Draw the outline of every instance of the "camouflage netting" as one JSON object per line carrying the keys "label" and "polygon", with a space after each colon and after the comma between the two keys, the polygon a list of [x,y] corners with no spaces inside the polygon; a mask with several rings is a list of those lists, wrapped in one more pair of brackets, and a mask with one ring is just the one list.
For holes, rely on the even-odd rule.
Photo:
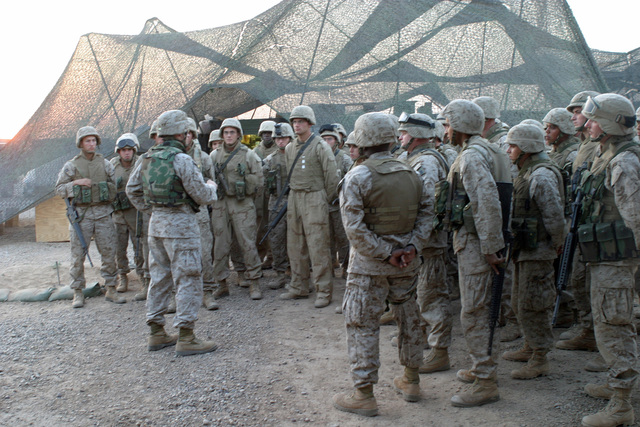
{"label": "camouflage netting", "polygon": [[610,52],[594,50],[592,52],[598,66],[608,86],[611,91],[627,97],[633,102],[636,107],[640,105],[640,48],[638,48],[626,53]]}
{"label": "camouflage netting", "polygon": [[518,0],[428,1],[286,0],[251,20],[223,27],[185,33],[176,32],[155,18],[148,21],[139,35],[88,34],[82,37],[63,75],[32,118],[0,154],[0,223],[51,196],[55,179],[64,162],[78,153],[73,141],[77,128],[88,124],[97,128],[104,139],[100,151],[111,156],[116,138],[124,132],[135,132],[144,142],[151,122],[164,110],[182,108],[200,122],[206,112],[218,119],[234,116],[265,104],[285,118],[294,106],[305,103],[314,107],[319,124],[340,121],[349,129],[360,114],[372,111],[409,111],[418,106],[421,112],[436,112],[452,99],[492,95],[500,101],[504,122],[513,123],[528,117],[542,118],[551,107],[565,106],[574,93],[586,89],[605,91],[606,86],[565,0],[528,1]]}

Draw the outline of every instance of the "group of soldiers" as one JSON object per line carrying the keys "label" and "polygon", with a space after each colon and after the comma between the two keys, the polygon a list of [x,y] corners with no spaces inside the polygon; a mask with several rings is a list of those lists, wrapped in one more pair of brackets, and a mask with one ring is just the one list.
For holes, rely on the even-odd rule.
{"label": "group of soldiers", "polygon": [[[327,124],[314,134],[315,114],[308,105],[293,108],[288,123],[263,122],[259,130],[260,144],[252,150],[242,143],[243,131],[239,120],[228,118],[209,136],[210,155],[200,149],[196,123],[179,109],[165,112],[153,123],[150,135],[157,144],[140,157],[137,136],[124,133],[116,143],[116,157],[109,163],[96,150],[101,138],[91,126],[79,129],[76,142],[81,151],[60,173],[55,190],[79,211],[78,227],[71,227],[73,307],[83,307],[85,243],[93,237],[101,254],[107,301],[125,303],[117,291],[127,291],[129,266],[126,252],[129,238],[136,248],[135,268],[144,286],[134,299],[147,299],[148,349],[152,351],[175,345],[178,356],[215,351],[216,343],[197,339],[193,332],[200,305],[216,310],[220,300],[229,294],[230,261],[252,300],[262,299],[261,281],[263,264],[270,264],[278,275],[271,288],[285,287],[281,300],[308,298],[315,291],[315,308],[327,307],[333,299],[333,269],[341,264],[348,272],[343,305],[354,391],[337,394],[332,400],[337,409],[371,417],[379,413],[372,387],[378,382],[380,323],[385,311],[398,325],[397,348],[404,373],[394,379],[394,386],[409,403],[420,400],[420,374],[449,370],[452,316],[447,268],[457,258],[462,328],[473,365],[455,375],[470,386],[450,399],[454,406],[471,407],[498,401],[497,362],[491,351],[492,330],[489,320],[496,276],[504,280],[503,313],[515,336],[524,335],[522,348],[502,354],[502,358],[526,363],[510,375],[523,381],[550,373],[547,355],[553,346],[552,316],[556,294],[554,262],[563,251],[573,204],[582,207],[577,231],[578,249],[573,260],[569,290],[579,314],[577,325],[562,335],[555,347],[571,350],[599,350],[600,354],[586,369],[609,371],[607,384],[585,386],[588,395],[610,399],[606,409],[582,419],[586,426],[610,426],[634,422],[629,396],[636,382],[636,331],[632,321],[640,223],[640,155],[633,104],[621,95],[580,91],[566,108],[553,108],[541,122],[529,119],[510,128],[500,120],[499,102],[490,97],[452,101],[437,115],[368,113],[361,116],[348,136],[341,124]],[[164,315],[174,309],[179,336],[166,333]],[[422,357],[426,339],[432,350]]]}

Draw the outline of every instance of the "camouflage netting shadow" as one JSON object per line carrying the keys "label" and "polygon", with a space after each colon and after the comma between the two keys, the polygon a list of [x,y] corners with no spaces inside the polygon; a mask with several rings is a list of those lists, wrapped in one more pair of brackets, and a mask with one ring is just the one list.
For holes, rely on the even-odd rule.
{"label": "camouflage netting shadow", "polygon": [[253,19],[228,26],[184,33],[176,32],[155,18],[148,20],[139,35],[88,34],[82,37],[64,73],[35,114],[0,154],[0,223],[51,196],[54,183],[62,164],[77,153],[73,140],[78,127],[89,125],[96,127],[104,139],[99,151],[111,156],[116,138],[124,132],[135,132],[144,144],[150,124],[164,110],[182,108],[198,122],[208,113],[219,121],[265,104],[285,119],[295,105],[306,104],[314,107],[319,124],[338,121],[350,129],[358,116],[369,111],[406,111],[416,108],[415,99],[420,99],[420,112],[436,112],[452,99],[491,95],[500,101],[504,121],[512,124],[529,117],[540,119],[552,107],[565,106],[573,94],[584,89],[603,91],[607,88],[565,0],[528,1],[518,0],[426,1],[286,0]]}

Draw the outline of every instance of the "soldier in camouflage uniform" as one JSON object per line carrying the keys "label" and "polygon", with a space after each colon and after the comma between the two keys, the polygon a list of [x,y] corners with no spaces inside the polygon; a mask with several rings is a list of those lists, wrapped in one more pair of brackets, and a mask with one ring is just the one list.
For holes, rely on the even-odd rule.
{"label": "soldier in camouflage uniform", "polygon": [[600,145],[592,166],[582,177],[581,189],[583,193],[581,224],[578,228],[579,245],[590,276],[592,313],[597,346],[609,368],[607,385],[587,385],[584,391],[595,397],[610,397],[609,405],[598,413],[583,417],[582,425],[597,427],[605,426],[628,425],[635,421],[630,395],[638,380],[637,357],[637,333],[633,322],[634,276],[638,266],[640,234],[640,192],[637,187],[640,180],[640,146],[634,130],[636,120],[632,103],[621,95],[608,93],[588,98],[581,112],[589,120],[586,125],[593,139],[599,140]]}
{"label": "soldier in camouflage uniform", "polygon": [[[494,143],[501,147],[505,153],[508,147],[503,142],[509,129],[507,125],[500,121],[500,107],[498,102],[495,98],[488,96],[480,96],[473,100],[483,111],[485,118],[483,130],[481,136],[491,143]],[[501,323],[505,323],[500,334],[500,340],[503,342],[509,342],[518,338],[522,335],[513,306],[516,302],[512,300],[512,288],[514,267],[511,262],[507,267],[503,288],[501,307]],[[512,164],[512,175],[517,175],[517,167]]]}
{"label": "soldier in camouflage uniform", "polygon": [[460,380],[473,383],[466,391],[452,397],[451,401],[454,406],[466,407],[483,405],[499,399],[497,384],[497,362],[488,354],[489,328],[489,309],[493,272],[498,272],[497,266],[506,260],[499,253],[505,246],[503,234],[502,208],[496,183],[510,184],[511,180],[508,156],[496,144],[492,144],[480,136],[485,121],[482,109],[475,103],[465,100],[454,100],[446,106],[442,113],[449,125],[448,136],[453,145],[462,145],[462,150],[451,168],[447,179],[453,195],[452,208],[449,221],[454,230],[454,248],[458,257],[461,299],[461,324],[473,364],[471,370],[459,370],[457,375]]}
{"label": "soldier in camouflage uniform", "polygon": [[[349,243],[343,226],[337,199],[329,203],[329,218],[331,242],[331,250],[332,260],[334,263],[334,267],[346,267],[348,261]],[[334,153],[339,174],[339,178],[342,179],[350,169],[353,162],[349,156],[339,148],[340,135],[337,126],[333,125],[323,125],[320,130],[320,135],[327,143]],[[337,262],[334,258],[337,253]]]}
{"label": "soldier in camouflage uniform", "polygon": [[[156,351],[168,346],[176,345],[176,355],[183,356],[210,352],[218,348],[214,342],[197,339],[193,332],[202,300],[202,265],[200,237],[196,215],[199,205],[211,204],[216,198],[216,185],[211,179],[205,183],[193,159],[186,154],[185,141],[190,125],[189,118],[183,111],[172,110],[163,113],[158,119],[158,133],[164,139],[162,144],[151,148],[132,174],[126,188],[129,199],[138,210],[150,212],[149,237],[151,282],[148,292],[147,307],[147,323],[151,329],[148,341],[148,351]],[[167,334],[164,328],[165,316],[175,282],[177,308],[173,326],[179,328],[179,336]]]}
{"label": "soldier in camouflage uniform", "polygon": [[262,298],[259,280],[262,276],[261,263],[256,246],[257,221],[254,197],[263,189],[263,176],[261,160],[255,153],[242,144],[242,127],[237,119],[230,118],[224,120],[220,129],[224,142],[212,155],[218,190],[218,199],[213,205],[212,217],[215,238],[214,259],[214,274],[219,286],[215,294],[216,299],[229,295],[228,283],[229,271],[228,263],[232,240],[235,235],[240,246],[246,268],[245,277],[249,283],[251,299],[258,300]]}
{"label": "soldier in camouflage uniform", "polygon": [[[274,135],[275,143],[278,149],[265,158],[264,162],[263,171],[265,178],[265,192],[268,196],[269,224],[273,222],[287,201],[287,194],[282,194],[285,186],[287,173],[285,154],[285,147],[296,137],[289,123],[279,123],[274,126]],[[287,220],[285,214],[270,233],[269,238],[273,259],[273,267],[278,276],[276,282],[270,285],[270,289],[278,289],[284,287],[287,281],[285,273],[289,265],[287,250]]]}
{"label": "soldier in camouflage uniform", "polygon": [[[126,133],[119,137],[115,146],[115,152],[117,156],[110,160],[114,167],[116,184],[116,197],[113,203],[114,211],[112,216],[115,226],[117,239],[116,254],[116,260],[119,278],[119,283],[117,287],[117,292],[127,292],[128,286],[129,260],[127,254],[129,239],[135,249],[136,255],[134,259],[137,275],[142,280],[143,288],[148,287],[149,276],[148,265],[145,261],[143,254],[148,253],[148,248],[142,249],[147,246],[146,235],[143,231],[143,216],[132,206],[127,197],[125,190],[129,177],[139,157],[136,154],[139,149],[139,143],[136,135],[132,133]],[[138,226],[141,234],[137,238]],[[139,243],[142,247],[136,248]]]}
{"label": "soldier in camouflage uniform", "polygon": [[[446,278],[445,255],[447,248],[447,232],[442,230],[433,230],[428,243],[421,254],[425,262],[420,269],[417,291],[417,299],[422,316],[421,320],[431,327],[428,339],[431,350],[420,367],[421,374],[449,370],[450,366],[448,351],[451,341],[452,314]],[[416,113],[408,115],[404,113],[399,117],[401,141],[406,148],[407,157],[405,161],[421,177],[423,193],[428,195],[430,199],[435,199],[436,188],[446,181],[449,166],[445,158],[436,149],[436,123],[429,115]]]}
{"label": "soldier in camouflage uniform", "polygon": [[[582,255],[578,245],[573,260],[569,288],[573,295],[578,314],[578,323],[568,330],[560,335],[555,347],[566,350],[578,350],[593,351],[597,350],[591,310],[590,287],[590,282],[585,264],[582,260]],[[589,135],[589,131],[585,125],[588,120],[581,112],[589,96],[595,97],[600,93],[591,91],[584,91],[576,94],[566,108],[572,115],[571,119],[576,136],[581,141],[571,169],[572,182],[580,182],[582,173],[591,167],[599,145],[599,141]],[[592,371],[606,371],[608,368],[600,355],[586,364],[585,369]]]}
{"label": "soldier in camouflage uniform", "polygon": [[[127,301],[116,294],[116,267],[115,258],[116,236],[111,216],[113,209],[112,203],[116,194],[114,166],[96,151],[102,140],[94,127],[87,126],[79,129],[76,138],[76,145],[82,152],[64,165],[58,176],[55,188],[60,197],[69,199],[76,208],[80,219],[78,223],[87,246],[89,246],[93,237],[101,255],[101,274],[105,281],[106,292],[105,300],[119,304]],[[85,287],[84,262],[86,256],[75,230],[70,225],[71,261],[70,275],[72,280],[70,286],[74,291],[73,308],[84,307],[84,296],[82,291]]]}
{"label": "soldier in camouflage uniform", "polygon": [[[263,262],[263,268],[272,268],[272,255],[269,242],[269,239],[265,240],[262,245],[258,244],[266,232],[268,225],[268,204],[269,196],[264,194],[264,188],[255,198],[258,226],[257,237],[257,247],[260,258]],[[261,122],[258,134],[261,139],[260,143],[256,146],[253,150],[262,161],[268,156],[278,150],[273,137],[275,122],[271,120]]]}
{"label": "soldier in camouflage uniform", "polygon": [[[208,208],[203,206],[196,214],[198,224],[200,231],[202,259],[203,299],[203,306],[209,310],[217,310],[219,307],[215,299],[214,294],[216,287],[213,268],[212,251],[214,242],[211,224],[211,219]],[[196,122],[191,118],[189,118],[189,131],[186,136],[185,141],[185,148],[188,155],[194,160],[205,180],[212,180],[214,177],[213,164],[211,159],[208,154],[202,151],[198,138],[198,132]]]}
{"label": "soldier in camouflage uniform", "polygon": [[560,169],[566,171],[570,176],[580,142],[574,135],[575,129],[571,119],[573,115],[564,108],[554,108],[547,113],[543,120],[545,127],[545,142],[552,148],[549,152],[549,156]]}
{"label": "soldier in camouflage uniform", "polygon": [[328,205],[330,201],[335,199],[338,180],[337,165],[332,151],[322,138],[311,132],[311,126],[316,124],[314,111],[309,106],[297,106],[292,111],[290,117],[297,138],[285,148],[286,163],[290,178],[289,185],[291,190],[288,199],[287,221],[288,225],[287,236],[287,244],[292,276],[286,292],[280,295],[281,300],[307,298],[309,293],[311,269],[313,273],[312,281],[316,291],[315,308],[322,308],[330,304],[333,290]]}
{"label": "soldier in camouflage uniform", "polygon": [[389,115],[381,113],[369,113],[359,117],[355,124],[355,142],[365,160],[347,174],[340,192],[340,203],[343,221],[351,246],[347,283],[343,304],[347,333],[347,341],[351,372],[355,391],[336,394],[333,398],[333,404],[339,410],[374,417],[378,410],[372,387],[378,382],[379,356],[379,320],[384,308],[385,298],[396,307],[393,311],[398,328],[398,350],[400,362],[405,368],[404,375],[394,378],[394,386],[407,402],[415,402],[421,399],[418,368],[421,362],[423,344],[419,310],[415,297],[421,253],[430,236],[433,218],[433,197],[422,192],[423,184],[411,167],[393,158],[388,149],[396,140],[397,124]]}
{"label": "soldier in camouflage uniform", "polygon": [[505,142],[509,145],[508,154],[512,162],[517,165],[520,171],[514,183],[513,212],[511,222],[511,228],[514,235],[512,250],[515,267],[513,290],[516,312],[525,337],[523,349],[504,353],[503,357],[507,360],[528,362],[525,366],[510,373],[513,379],[530,379],[549,374],[549,364],[546,356],[553,344],[553,335],[551,322],[555,297],[554,260],[563,243],[565,222],[559,218],[564,218],[564,189],[563,178],[559,168],[549,157],[545,151],[545,136],[540,128],[531,124],[519,124],[509,131]]}

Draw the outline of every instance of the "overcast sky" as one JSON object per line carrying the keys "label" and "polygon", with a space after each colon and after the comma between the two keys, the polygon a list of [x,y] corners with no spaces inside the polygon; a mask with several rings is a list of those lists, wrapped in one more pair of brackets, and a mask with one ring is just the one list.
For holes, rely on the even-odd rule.
{"label": "overcast sky", "polygon": [[[157,17],[176,31],[190,31],[220,26],[249,19],[277,4],[279,0],[255,0],[213,1],[189,0],[182,2],[177,9],[175,1],[157,0],[112,0],[108,2],[90,2],[77,0],[37,1],[11,2],[0,7],[0,60],[0,139],[10,139],[22,128],[42,103],[64,70],[75,49],[80,37],[90,32],[112,34],[139,34],[148,18]],[[640,0],[568,0],[587,42],[591,48],[613,51],[630,51],[640,46],[640,32],[638,26],[640,11]]]}

